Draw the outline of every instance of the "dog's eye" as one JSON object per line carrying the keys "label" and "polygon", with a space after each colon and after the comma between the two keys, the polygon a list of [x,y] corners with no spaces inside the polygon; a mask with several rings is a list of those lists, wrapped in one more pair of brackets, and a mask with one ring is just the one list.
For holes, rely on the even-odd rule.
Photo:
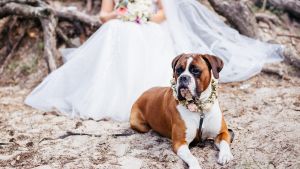
{"label": "dog's eye", "polygon": [[200,75],[201,71],[197,68],[195,67],[191,67],[190,70],[191,73],[197,76],[198,75]]}
{"label": "dog's eye", "polygon": [[176,69],[176,74],[179,75],[185,70],[181,67],[180,67]]}

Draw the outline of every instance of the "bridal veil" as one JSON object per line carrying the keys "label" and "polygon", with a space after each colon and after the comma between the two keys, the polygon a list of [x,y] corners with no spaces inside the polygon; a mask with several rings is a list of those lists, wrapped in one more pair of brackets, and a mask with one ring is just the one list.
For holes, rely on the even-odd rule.
{"label": "bridal veil", "polygon": [[283,46],[276,44],[270,44],[249,38],[240,34],[235,30],[231,28],[227,25],[215,14],[195,0],[163,0],[163,5],[167,19],[167,28],[172,38],[175,49],[177,54],[184,53],[204,53],[216,55],[224,61],[225,66],[221,73],[221,82],[229,82],[246,80],[261,71],[264,63],[268,63],[282,60]]}

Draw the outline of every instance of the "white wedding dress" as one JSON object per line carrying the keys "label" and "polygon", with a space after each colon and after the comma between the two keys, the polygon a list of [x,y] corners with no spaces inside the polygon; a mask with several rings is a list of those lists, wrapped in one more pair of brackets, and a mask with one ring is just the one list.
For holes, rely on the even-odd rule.
{"label": "white wedding dress", "polygon": [[[117,19],[109,21],[99,28],[83,45],[64,56],[66,63],[46,77],[28,96],[25,101],[26,104],[43,111],[51,111],[55,110],[71,117],[75,117],[99,119],[108,118],[121,121],[128,121],[132,104],[142,92],[154,86],[168,86],[172,76],[171,61],[175,56],[184,52],[189,53],[208,53],[213,54],[223,59],[225,66],[221,73],[221,82],[239,81],[244,80],[260,72],[264,62],[281,61],[281,55],[283,48],[279,45],[273,45],[254,40],[241,35],[236,31],[228,27],[216,16],[195,0],[163,0],[163,6],[167,17],[166,22],[159,24],[149,22],[145,24],[139,24],[131,22],[125,22]],[[155,12],[156,1],[153,0],[153,12]]]}

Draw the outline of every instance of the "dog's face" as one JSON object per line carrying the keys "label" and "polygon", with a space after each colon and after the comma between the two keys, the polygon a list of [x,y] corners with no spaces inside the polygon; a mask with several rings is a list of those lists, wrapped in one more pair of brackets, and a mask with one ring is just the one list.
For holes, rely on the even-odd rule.
{"label": "dog's face", "polygon": [[211,55],[189,54],[181,54],[175,58],[172,62],[173,74],[174,79],[175,77],[176,84],[176,88],[178,96],[177,96],[179,100],[192,99],[200,97],[202,92],[207,89],[210,84],[212,74],[217,80],[219,77],[219,73],[223,67],[223,61],[217,57]]}

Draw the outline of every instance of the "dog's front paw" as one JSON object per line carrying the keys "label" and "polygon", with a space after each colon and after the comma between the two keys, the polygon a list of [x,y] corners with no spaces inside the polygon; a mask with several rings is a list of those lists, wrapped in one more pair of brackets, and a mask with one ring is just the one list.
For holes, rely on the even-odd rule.
{"label": "dog's front paw", "polygon": [[201,165],[200,167],[198,160],[193,156],[193,157],[189,159],[192,160],[188,163],[189,165],[189,169],[201,169]]}
{"label": "dog's front paw", "polygon": [[203,169],[199,166],[201,165],[193,165],[188,167],[190,168],[188,169]]}
{"label": "dog's front paw", "polygon": [[233,157],[233,156],[231,152],[229,151],[223,151],[225,152],[220,151],[218,161],[219,164],[223,165],[227,163],[234,158]]}

